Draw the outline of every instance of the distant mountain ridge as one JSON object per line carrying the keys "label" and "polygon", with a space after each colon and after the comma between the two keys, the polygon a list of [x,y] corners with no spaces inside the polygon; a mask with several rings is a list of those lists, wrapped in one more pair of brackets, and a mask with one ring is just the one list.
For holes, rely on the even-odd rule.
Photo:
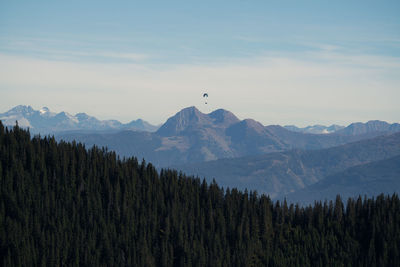
{"label": "distant mountain ridge", "polygon": [[[161,126],[155,126],[141,119],[134,120],[128,123],[124,124],[116,120],[100,120],[85,113],[79,113],[72,115],[66,112],[55,113],[44,107],[39,110],[34,110],[31,106],[19,105],[6,112],[0,114],[0,119],[5,125],[12,126],[17,120],[21,127],[29,127],[32,133],[46,133],[76,131],[87,131],[98,132],[105,131],[134,130],[154,132],[158,130],[159,136],[170,136],[179,135],[181,131],[190,132],[190,129],[205,127],[206,128],[225,128],[241,121],[231,112],[223,109],[216,110],[208,114],[203,114],[196,108],[192,106],[181,110],[176,115],[171,117]],[[357,122],[353,123],[346,127],[334,124],[330,126],[316,125],[300,128],[293,125],[280,126],[276,125],[265,126],[267,130],[277,131],[279,127],[280,133],[284,129],[292,132],[310,134],[334,134],[350,136],[367,135],[371,133],[388,132],[396,132],[400,131],[400,124],[396,123],[390,124],[383,121],[373,120],[366,123]],[[244,127],[251,128],[256,132],[261,133],[262,124],[251,119],[247,119],[242,122]]]}
{"label": "distant mountain ridge", "polygon": [[25,128],[29,127],[31,132],[45,134],[58,132],[77,131],[117,131],[122,130],[151,131],[155,131],[159,128],[141,119],[137,119],[126,124],[124,124],[116,120],[99,120],[96,118],[85,113],[77,113],[76,115],[72,115],[66,112],[61,112],[57,113],[51,112],[46,106],[39,110],[35,110],[30,106],[19,105],[0,115],[0,119],[4,125],[13,126],[17,120],[19,125],[19,126]]}
{"label": "distant mountain ridge", "polygon": [[293,125],[287,125],[283,127],[291,131],[303,133],[320,134],[330,134],[334,133],[340,135],[358,135],[367,134],[373,132],[396,132],[400,131],[400,124],[396,123],[390,124],[384,121],[375,120],[371,120],[365,123],[358,122],[354,123],[347,126],[348,127],[337,125],[325,126],[321,125],[317,125],[309,126],[302,128],[297,127]]}
{"label": "distant mountain ridge", "polygon": [[328,134],[333,133],[346,127],[344,126],[334,124],[330,126],[318,125],[309,126],[301,128],[300,128],[294,125],[286,125],[283,127],[291,131],[304,133],[319,134]]}
{"label": "distant mountain ridge", "polygon": [[249,119],[240,120],[233,113],[223,109],[219,109],[207,114],[202,113],[195,107],[188,107],[171,116],[155,133],[134,133],[127,131],[109,134],[105,133],[75,134],[59,134],[57,138],[69,141],[76,140],[84,143],[90,146],[94,145],[105,146],[123,156],[134,156],[145,159],[160,167],[215,160],[223,158],[231,158],[257,155],[294,149],[301,149],[306,150],[328,148],[385,134],[380,131],[376,132],[370,131],[359,135],[319,134],[309,134],[290,131],[279,125],[265,126],[255,120]]}
{"label": "distant mountain ridge", "polygon": [[356,122],[358,123],[353,123],[346,127],[335,132],[336,134],[343,135],[354,135],[352,136],[374,132],[390,132],[392,133],[400,131],[400,124],[396,123],[390,124],[384,121],[375,120],[371,120],[366,123]]}

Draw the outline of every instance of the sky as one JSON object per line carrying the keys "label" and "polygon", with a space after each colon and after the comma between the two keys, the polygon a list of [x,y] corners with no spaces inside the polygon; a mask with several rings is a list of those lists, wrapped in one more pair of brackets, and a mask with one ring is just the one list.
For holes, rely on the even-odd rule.
{"label": "sky", "polygon": [[[400,123],[400,1],[256,1],[29,1],[0,0],[0,114],[17,105],[30,105],[37,110],[45,106],[56,112],[66,111],[72,114],[84,112],[101,119],[117,119],[124,123],[140,118],[155,124],[162,123],[181,109],[191,105],[206,113],[221,108],[231,111],[241,119],[252,118],[266,125],[274,124],[303,126],[318,124],[345,124],[376,119]],[[205,91],[209,96],[206,105],[203,97]]]}

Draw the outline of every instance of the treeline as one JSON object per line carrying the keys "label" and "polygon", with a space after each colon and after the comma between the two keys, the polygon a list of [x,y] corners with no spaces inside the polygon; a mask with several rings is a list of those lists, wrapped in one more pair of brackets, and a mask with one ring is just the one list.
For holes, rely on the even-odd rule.
{"label": "treeline", "polygon": [[152,165],[144,162],[139,163],[135,158],[119,159],[115,153],[94,147],[88,150],[82,144],[58,142],[52,137],[31,137],[29,132],[16,127],[8,130],[0,123],[0,265],[7,266],[400,266],[400,203],[398,195],[380,196],[375,199],[349,199],[345,207],[339,196],[335,202],[320,203],[307,207],[289,205],[285,202],[272,202],[268,197],[252,192],[224,189],[214,183],[210,184],[171,170],[162,170],[159,174]]}

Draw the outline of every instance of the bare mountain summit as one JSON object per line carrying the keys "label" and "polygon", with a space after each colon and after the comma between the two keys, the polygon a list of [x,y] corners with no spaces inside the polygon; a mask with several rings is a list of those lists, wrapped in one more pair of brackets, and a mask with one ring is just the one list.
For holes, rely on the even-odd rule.
{"label": "bare mountain summit", "polygon": [[166,123],[161,126],[157,132],[158,135],[163,136],[175,136],[187,132],[202,128],[225,128],[235,123],[239,122],[239,119],[232,113],[223,109],[219,109],[209,114],[204,114],[197,109],[197,108],[193,106],[184,109],[175,114],[174,116],[169,118]]}

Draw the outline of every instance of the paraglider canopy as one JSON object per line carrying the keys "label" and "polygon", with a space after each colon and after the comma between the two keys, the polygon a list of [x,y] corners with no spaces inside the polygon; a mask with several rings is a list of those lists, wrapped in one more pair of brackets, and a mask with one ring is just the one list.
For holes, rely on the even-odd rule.
{"label": "paraglider canopy", "polygon": [[[208,93],[204,93],[203,96],[203,98],[207,99],[208,97]],[[207,101],[205,101],[205,104],[207,104]]]}

